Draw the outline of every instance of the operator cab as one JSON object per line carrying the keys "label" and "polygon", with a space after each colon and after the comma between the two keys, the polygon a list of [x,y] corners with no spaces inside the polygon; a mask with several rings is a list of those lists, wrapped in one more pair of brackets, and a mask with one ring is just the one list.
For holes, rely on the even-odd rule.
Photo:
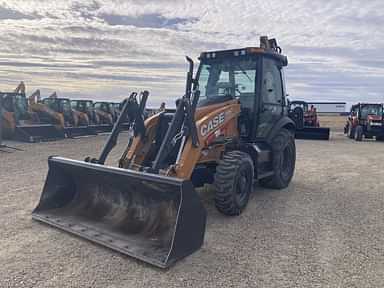
{"label": "operator cab", "polygon": [[268,39],[265,37],[261,37],[260,47],[251,47],[239,49],[209,52],[205,52],[200,55],[200,65],[196,76],[197,88],[200,92],[199,101],[197,107],[202,107],[213,104],[220,103],[235,99],[238,99],[241,105],[241,114],[239,123],[241,135],[247,137],[264,137],[270,132],[272,124],[276,122],[276,118],[281,118],[285,110],[285,89],[283,73],[283,67],[287,65],[287,58],[281,54],[281,49],[278,47],[275,39]]}
{"label": "operator cab", "polygon": [[94,108],[98,110],[102,111],[106,113],[111,113],[110,106],[111,105],[107,102],[97,102],[94,104]]}
{"label": "operator cab", "polygon": [[16,121],[25,120],[29,119],[28,108],[28,103],[26,97],[24,93],[17,93],[11,92],[13,93],[1,93],[3,97],[3,106],[6,111],[14,113]]}
{"label": "operator cab", "polygon": [[64,114],[63,115],[66,122],[72,122],[72,114],[71,103],[69,99],[65,98],[46,98],[42,100],[43,104],[47,105],[47,107],[58,113]]}
{"label": "operator cab", "polygon": [[383,114],[383,109],[381,104],[362,104],[361,107],[361,118],[363,119],[367,119],[368,117],[368,115],[378,116],[382,116]]}

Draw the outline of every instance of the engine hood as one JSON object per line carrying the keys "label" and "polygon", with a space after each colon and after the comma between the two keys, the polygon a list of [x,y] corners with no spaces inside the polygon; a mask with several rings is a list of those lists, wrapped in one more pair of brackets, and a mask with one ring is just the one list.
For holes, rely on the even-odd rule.
{"label": "engine hood", "polygon": [[382,120],[382,116],[374,115],[368,115],[367,120],[370,121],[378,121]]}

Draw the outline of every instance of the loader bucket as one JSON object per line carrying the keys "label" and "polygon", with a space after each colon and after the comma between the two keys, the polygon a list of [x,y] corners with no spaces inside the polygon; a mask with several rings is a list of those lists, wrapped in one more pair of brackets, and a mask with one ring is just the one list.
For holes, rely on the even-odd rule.
{"label": "loader bucket", "polygon": [[330,132],[330,128],[320,127],[304,127],[303,129],[297,130],[296,129],[295,138],[297,139],[301,139],[320,140],[329,140]]}
{"label": "loader bucket", "polygon": [[64,130],[66,135],[70,138],[78,137],[82,136],[91,135],[97,135],[97,131],[90,126],[79,126],[77,127],[65,127]]}
{"label": "loader bucket", "polygon": [[16,126],[14,138],[17,140],[27,142],[32,142],[30,143],[50,140],[54,140],[64,138],[64,134],[63,131],[57,129],[54,125],[48,124],[32,124],[28,125],[20,125]]}
{"label": "loader bucket", "polygon": [[178,260],[194,252],[200,248],[204,238],[206,218],[206,212],[190,181],[96,164],[89,163],[58,157],[52,157],[48,160],[49,171],[40,201],[32,214],[32,218],[56,227],[164,269]]}
{"label": "loader bucket", "polygon": [[107,124],[94,124],[96,125],[91,125],[89,126],[91,129],[97,133],[104,133],[111,132],[113,127],[113,125]]}

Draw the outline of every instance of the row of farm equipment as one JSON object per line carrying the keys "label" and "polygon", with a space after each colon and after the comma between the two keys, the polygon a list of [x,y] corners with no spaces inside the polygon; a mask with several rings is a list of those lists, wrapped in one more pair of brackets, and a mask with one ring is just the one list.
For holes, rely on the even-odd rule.
{"label": "row of farm equipment", "polygon": [[0,92],[0,97],[2,98],[1,121],[2,134],[3,138],[29,142],[35,142],[87,135],[93,135],[104,132],[110,132],[120,113],[121,103],[105,102],[94,102],[90,100],[84,100],[61,98],[55,93],[41,100],[40,90],[37,90],[27,98],[25,91],[25,86],[22,81],[17,88],[12,92]]}

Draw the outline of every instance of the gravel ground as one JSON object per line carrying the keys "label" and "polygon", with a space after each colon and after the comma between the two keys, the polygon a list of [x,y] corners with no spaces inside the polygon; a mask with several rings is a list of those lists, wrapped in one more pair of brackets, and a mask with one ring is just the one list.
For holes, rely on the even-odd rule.
{"label": "gravel ground", "polygon": [[[0,152],[0,287],[280,287],[384,287],[384,143],[369,141],[357,143],[335,132],[330,142],[297,140],[297,167],[294,179],[289,188],[278,191],[256,187],[247,208],[241,216],[230,218],[220,215],[214,207],[211,191],[203,200],[208,212],[208,219],[205,242],[201,250],[186,258],[167,270],[161,270],[97,245],[31,220],[31,211],[38,202],[47,171],[47,156],[60,155],[77,159],[90,155],[97,155],[105,140],[105,136],[100,136],[36,144],[7,143],[25,150],[9,154]],[[125,144],[121,142],[111,157],[115,161]]]}

